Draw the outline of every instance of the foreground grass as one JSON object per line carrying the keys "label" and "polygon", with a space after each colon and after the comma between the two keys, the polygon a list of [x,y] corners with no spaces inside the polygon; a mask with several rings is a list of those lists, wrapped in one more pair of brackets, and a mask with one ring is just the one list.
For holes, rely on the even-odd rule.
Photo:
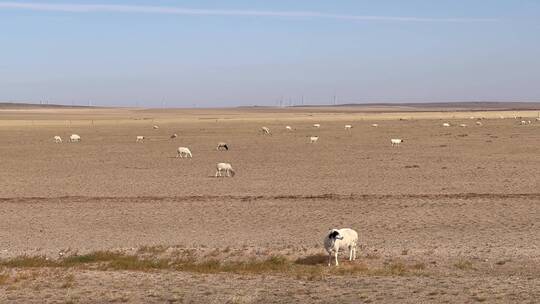
{"label": "foreground grass", "polygon": [[7,268],[72,268],[98,270],[152,271],[159,270],[169,270],[208,274],[224,273],[245,274],[282,274],[294,276],[300,279],[317,280],[329,275],[357,275],[390,276],[417,275],[421,274],[425,268],[415,265],[407,265],[401,262],[393,262],[376,269],[370,269],[364,264],[359,262],[351,263],[344,262],[340,267],[327,267],[326,262],[327,257],[323,255],[315,255],[293,261],[281,256],[272,256],[263,260],[251,260],[239,262],[225,262],[215,259],[197,261],[193,258],[177,257],[166,257],[162,258],[144,257],[108,251],[100,251],[82,255],[74,255],[54,260],[43,257],[22,256],[6,260],[0,260],[0,267]]}

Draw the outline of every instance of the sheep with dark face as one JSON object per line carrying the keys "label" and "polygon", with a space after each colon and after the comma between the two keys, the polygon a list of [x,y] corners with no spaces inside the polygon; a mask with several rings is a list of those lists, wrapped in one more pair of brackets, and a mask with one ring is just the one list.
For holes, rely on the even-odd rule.
{"label": "sheep with dark face", "polygon": [[348,228],[343,228],[341,229],[331,229],[326,235],[324,239],[324,247],[329,254],[328,261],[328,266],[332,266],[331,265],[332,254],[334,254],[335,260],[335,265],[339,267],[338,258],[338,254],[340,249],[349,249],[349,261],[356,260],[356,251],[358,240],[358,235],[356,231],[352,229]]}
{"label": "sheep with dark face", "polygon": [[395,145],[395,147],[399,147],[401,145],[399,144],[405,141],[402,139],[391,139],[391,144],[394,148]]}
{"label": "sheep with dark face", "polygon": [[223,142],[219,142],[216,149],[219,151],[219,150],[223,150],[224,149],[228,151],[229,149],[229,148],[227,144],[228,143]]}

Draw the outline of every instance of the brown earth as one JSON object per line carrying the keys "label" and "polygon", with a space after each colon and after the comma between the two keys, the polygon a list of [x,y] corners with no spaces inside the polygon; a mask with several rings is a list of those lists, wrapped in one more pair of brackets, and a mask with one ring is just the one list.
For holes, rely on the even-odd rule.
{"label": "brown earth", "polygon": [[[27,302],[246,303],[324,303],[337,301],[353,303],[446,303],[507,302],[534,303],[540,296],[540,123],[534,120],[534,112],[462,112],[364,113],[342,108],[341,112],[312,109],[158,110],[117,109],[49,109],[0,111],[0,158],[0,258],[3,262],[20,255],[57,257],[105,250],[136,254],[141,247],[156,246],[168,251],[193,250],[197,261],[213,258],[244,261],[282,255],[290,262],[324,253],[321,239],[329,227],[352,227],[360,233],[361,257],[353,263],[342,262],[345,270],[356,265],[376,270],[395,262],[421,266],[419,271],[399,273],[357,272],[306,278],[288,273],[199,273],[161,269],[147,271],[7,266],[0,270],[0,302]],[[216,161],[231,162],[238,173],[234,178],[214,178]],[[72,132],[81,135],[82,143],[53,144],[52,136],[59,135],[66,141]],[[177,146],[191,147],[193,159],[174,158]],[[531,125],[522,126],[514,119],[498,119],[515,115],[534,121]],[[215,151],[218,141],[230,143],[231,151]],[[258,131],[263,124],[272,130],[273,136],[262,136]],[[390,147],[390,138],[404,138],[400,148]],[[317,144],[308,144],[309,135],[321,136]],[[469,116],[486,117],[478,127]],[[148,137],[145,143],[134,143],[137,134]],[[308,269],[327,269],[323,261]],[[345,132],[343,124],[353,124],[352,132]],[[283,126],[290,125],[296,130],[288,133]],[[443,128],[442,121],[448,121],[454,126]],[[318,121],[322,126],[318,130],[310,126]],[[180,137],[168,139],[173,132]],[[456,126],[466,122],[466,129]]]}

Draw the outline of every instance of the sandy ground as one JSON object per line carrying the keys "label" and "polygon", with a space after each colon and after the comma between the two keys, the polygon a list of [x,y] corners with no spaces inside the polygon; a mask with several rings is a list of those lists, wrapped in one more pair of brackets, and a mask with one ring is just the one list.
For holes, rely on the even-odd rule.
{"label": "sandy ground", "polygon": [[[325,303],[336,299],[351,303],[511,302],[534,303],[540,296],[540,121],[522,127],[513,119],[485,119],[479,127],[468,116],[511,117],[515,112],[457,113],[390,113],[366,113],[294,110],[290,112],[267,110],[187,110],[183,111],[78,110],[0,112],[1,163],[0,178],[0,258],[6,259],[22,255],[44,255],[55,259],[60,252],[83,253],[99,250],[133,251],[140,247],[157,245],[195,249],[201,257],[211,250],[230,248],[242,259],[280,254],[292,260],[323,252],[321,238],[329,227],[352,227],[359,231],[362,247],[359,262],[372,267],[396,259],[428,265],[423,275],[391,276],[340,276],[311,281],[280,275],[197,274],[169,271],[142,272],[36,269],[3,269],[12,279],[0,286],[0,302],[118,302],[241,303],[270,302]],[[234,178],[213,178],[217,161],[231,162],[238,173]],[[52,137],[58,134],[66,140],[73,132],[82,136],[82,143],[53,144]],[[175,159],[176,147],[191,147],[193,159]],[[231,151],[215,151],[218,141],[229,142]],[[272,136],[259,135],[258,130],[264,124],[274,132]],[[390,148],[390,138],[404,138],[400,148]],[[465,270],[454,267],[460,261],[469,261],[473,267]],[[308,144],[309,135],[321,136],[317,144]],[[143,143],[134,143],[138,134],[149,138]],[[354,124],[351,132],[344,131],[343,124]],[[296,129],[291,133],[283,129],[286,124]],[[453,127],[442,127],[442,121],[449,121]],[[173,132],[180,136],[175,140],[168,139]],[[320,121],[320,130],[310,126]],[[379,123],[378,129],[369,125]]]}

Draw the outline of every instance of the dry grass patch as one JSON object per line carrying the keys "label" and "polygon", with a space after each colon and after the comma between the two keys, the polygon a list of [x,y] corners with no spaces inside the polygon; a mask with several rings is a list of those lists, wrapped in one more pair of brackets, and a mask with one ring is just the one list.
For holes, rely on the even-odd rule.
{"label": "dry grass patch", "polygon": [[0,286],[2,285],[6,285],[8,282],[9,278],[10,278],[8,274],[0,274]]}
{"label": "dry grass patch", "polygon": [[472,262],[467,260],[458,260],[454,265],[457,269],[464,270],[474,270],[474,268]]}
{"label": "dry grass patch", "polygon": [[326,264],[328,261],[328,255],[322,254],[318,254],[314,255],[310,255],[305,257],[299,258],[295,261],[296,264],[303,265],[319,265]]}
{"label": "dry grass patch", "polygon": [[[33,257],[23,256],[8,260],[0,261],[0,265],[9,268],[74,268],[110,271],[111,270],[144,271],[167,270],[207,274],[226,273],[262,275],[267,274],[280,274],[308,280],[318,280],[328,276],[336,275],[340,276],[361,275],[391,276],[412,275],[418,274],[426,268],[424,264],[407,265],[402,262],[389,262],[383,268],[369,269],[367,265],[357,261],[353,262],[343,261],[339,267],[327,267],[327,256],[322,254],[307,256],[293,261],[281,256],[271,256],[265,259],[252,259],[245,261],[232,261],[224,262],[218,259],[198,260],[190,257],[178,256],[157,258],[153,257],[123,254],[118,252],[100,251],[89,254],[68,256],[57,260],[51,260],[41,257]],[[73,284],[75,278],[65,277],[61,288],[70,288]]]}

